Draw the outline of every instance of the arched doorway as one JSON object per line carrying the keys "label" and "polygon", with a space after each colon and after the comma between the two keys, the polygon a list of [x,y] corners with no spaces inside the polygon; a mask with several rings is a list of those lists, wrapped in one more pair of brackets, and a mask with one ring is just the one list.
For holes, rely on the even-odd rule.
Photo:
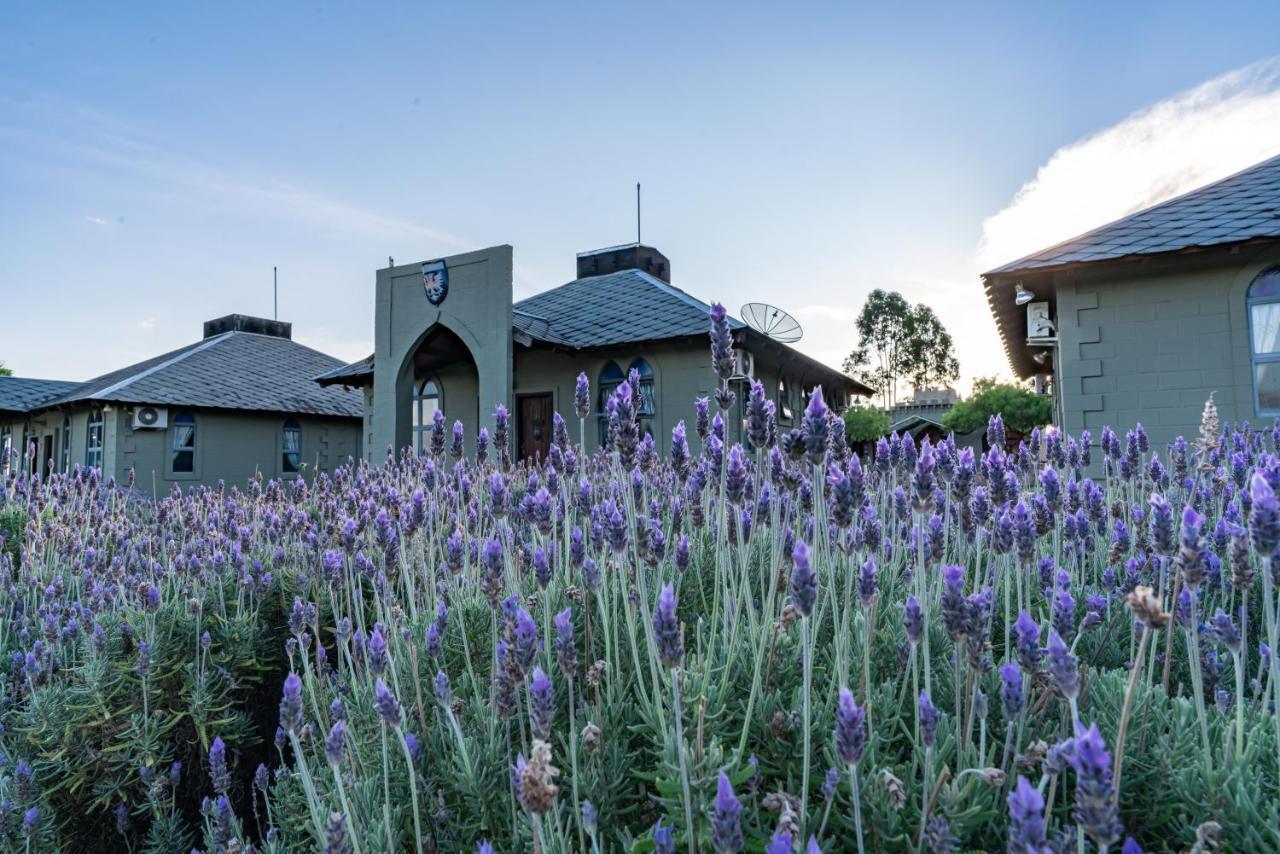
{"label": "arched doorway", "polygon": [[417,454],[429,451],[434,418],[437,411],[443,414],[446,429],[451,431],[454,421],[460,421],[464,427],[466,452],[471,453],[474,449],[475,436],[480,424],[478,408],[479,378],[476,362],[469,349],[456,333],[439,324],[428,331],[406,359],[402,367],[397,406],[397,447],[410,446]]}

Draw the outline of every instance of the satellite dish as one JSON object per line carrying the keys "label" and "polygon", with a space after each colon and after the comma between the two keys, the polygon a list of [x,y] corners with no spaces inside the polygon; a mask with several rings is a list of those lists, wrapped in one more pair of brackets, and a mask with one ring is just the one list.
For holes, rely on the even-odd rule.
{"label": "satellite dish", "polygon": [[788,344],[797,342],[802,338],[803,330],[798,321],[784,310],[765,303],[751,302],[742,306],[740,313],[744,322],[751,328],[777,341]]}

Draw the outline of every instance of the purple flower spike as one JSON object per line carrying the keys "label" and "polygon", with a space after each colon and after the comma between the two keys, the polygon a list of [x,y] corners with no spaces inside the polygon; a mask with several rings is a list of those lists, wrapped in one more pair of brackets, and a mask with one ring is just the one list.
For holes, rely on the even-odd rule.
{"label": "purple flower spike", "polygon": [[927,748],[934,746],[939,720],[939,712],[932,702],[927,691],[921,691],[918,702],[920,726],[920,735],[923,745]]}
{"label": "purple flower spike", "polygon": [[1000,667],[999,672],[1001,680],[1001,697],[1003,702],[1006,718],[1011,719],[1015,718],[1022,710],[1024,703],[1023,678],[1021,669],[1016,662],[1009,661]]}
{"label": "purple flower spike", "polygon": [[1075,747],[1067,759],[1078,775],[1072,817],[1099,846],[1107,846],[1119,840],[1123,831],[1117,815],[1112,777],[1112,758],[1097,727],[1095,723],[1086,730],[1082,730],[1075,740]]}
{"label": "purple flower spike", "polygon": [[554,721],[554,691],[550,680],[541,667],[535,667],[528,691],[531,728],[533,737],[549,742]]}
{"label": "purple flower spike", "polygon": [[575,386],[575,409],[580,419],[585,419],[590,412],[590,388],[588,379],[585,373],[581,372],[577,378]]}
{"label": "purple flower spike", "polygon": [[803,541],[797,540],[793,553],[794,567],[791,582],[791,599],[802,615],[806,618],[812,616],[813,609],[817,599],[817,579],[811,568],[810,549]]}
{"label": "purple flower spike", "polygon": [[280,726],[286,731],[293,731],[301,728],[303,707],[301,694],[302,684],[300,677],[292,671],[286,678],[284,682],[282,699],[280,705]]}
{"label": "purple flower spike", "polygon": [[836,750],[842,761],[849,765],[858,763],[865,749],[867,738],[865,716],[865,709],[858,706],[851,692],[846,688],[840,688],[839,701],[836,711],[835,738]]}
{"label": "purple flower spike", "polygon": [[578,660],[573,631],[572,609],[567,608],[555,615],[554,621],[556,634],[555,645],[558,663],[563,674],[567,679],[572,679],[576,673]]}
{"label": "purple flower spike", "polygon": [[332,726],[326,738],[324,747],[327,760],[331,765],[338,766],[342,765],[346,732],[346,726],[342,720],[337,720]]}
{"label": "purple flower spike", "polygon": [[1047,647],[1048,669],[1051,677],[1064,698],[1072,701],[1079,693],[1079,680],[1078,659],[1070,650],[1057,631],[1051,628]]}
{"label": "purple flower spike", "polygon": [[375,698],[374,709],[381,721],[388,726],[397,727],[401,721],[401,707],[397,699],[385,683],[379,677],[375,684]]}
{"label": "purple flower spike", "polygon": [[1009,811],[1009,839],[1008,850],[1017,854],[1049,854],[1053,850],[1047,843],[1043,814],[1044,801],[1037,788],[1031,785],[1026,778],[1020,775],[1014,791],[1009,794],[1007,800]]}
{"label": "purple flower spike", "polygon": [[215,737],[210,747],[208,756],[210,768],[210,776],[215,793],[226,796],[230,788],[231,778],[227,765],[225,745],[220,737]]}
{"label": "purple flower spike", "polygon": [[665,585],[660,592],[653,615],[653,626],[655,641],[663,667],[674,668],[682,665],[684,653],[683,640],[683,628],[677,617],[677,601],[671,585]]}
{"label": "purple flower spike", "polygon": [[721,771],[718,780],[718,790],[715,804],[712,828],[712,845],[717,854],[736,854],[743,849],[743,837],[741,827],[741,817],[742,805],[735,795],[730,781],[727,775]]}
{"label": "purple flower spike", "polygon": [[811,465],[821,465],[826,450],[828,435],[827,407],[824,401],[821,386],[814,386],[804,415],[804,443],[806,459]]}
{"label": "purple flower spike", "polygon": [[652,837],[655,854],[674,854],[675,850],[675,844],[671,825],[664,824],[663,820],[660,818],[656,823],[653,830]]}
{"label": "purple flower spike", "polygon": [[1251,508],[1249,518],[1249,529],[1254,549],[1263,559],[1272,557],[1280,546],[1280,505],[1269,482],[1261,472],[1255,472],[1250,483]]}
{"label": "purple flower spike", "polygon": [[792,854],[792,838],[790,833],[784,830],[778,830],[772,837],[766,848],[766,854]]}
{"label": "purple flower spike", "polygon": [[904,605],[904,628],[909,641],[913,645],[918,645],[921,641],[923,630],[923,617],[921,608],[914,595],[909,595]]}

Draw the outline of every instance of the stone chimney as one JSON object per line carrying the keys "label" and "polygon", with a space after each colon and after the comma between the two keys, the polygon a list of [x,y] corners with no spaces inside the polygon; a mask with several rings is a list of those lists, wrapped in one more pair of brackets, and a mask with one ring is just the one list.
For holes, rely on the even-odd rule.
{"label": "stone chimney", "polygon": [[577,278],[583,278],[610,274],[621,270],[634,269],[642,271],[669,284],[671,280],[670,275],[670,263],[666,256],[655,248],[638,243],[632,243],[579,253],[577,257]]}
{"label": "stone chimney", "polygon": [[225,316],[207,321],[203,325],[203,338],[207,339],[228,332],[236,331],[252,333],[291,340],[291,323],[239,314],[230,314]]}

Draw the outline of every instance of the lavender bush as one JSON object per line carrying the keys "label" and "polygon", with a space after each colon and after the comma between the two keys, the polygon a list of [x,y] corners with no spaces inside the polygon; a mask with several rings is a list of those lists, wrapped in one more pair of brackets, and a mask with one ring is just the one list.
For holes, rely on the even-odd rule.
{"label": "lavender bush", "polygon": [[[291,481],[191,490],[151,502],[91,470],[5,479],[0,497],[0,841],[10,850],[285,851],[802,851],[1187,849],[1273,850],[1280,847],[1280,667],[1277,663],[1280,433],[1221,426],[1210,401],[1199,437],[1153,450],[1139,425],[1124,435],[1034,431],[1011,448],[998,417],[989,424],[987,453],[889,436],[868,460],[849,454],[842,429],[816,389],[797,425],[781,424],[762,387],[733,388],[730,331],[718,305],[709,320],[719,387],[661,442],[641,431],[638,381],[622,382],[607,402],[609,447],[588,456],[581,441],[592,398],[584,376],[575,390],[577,426],[557,418],[549,458],[536,464],[510,462],[508,414],[500,408],[474,459],[463,456],[462,428],[437,417],[429,451]],[[747,445],[726,444],[726,421],[744,416]]]}

